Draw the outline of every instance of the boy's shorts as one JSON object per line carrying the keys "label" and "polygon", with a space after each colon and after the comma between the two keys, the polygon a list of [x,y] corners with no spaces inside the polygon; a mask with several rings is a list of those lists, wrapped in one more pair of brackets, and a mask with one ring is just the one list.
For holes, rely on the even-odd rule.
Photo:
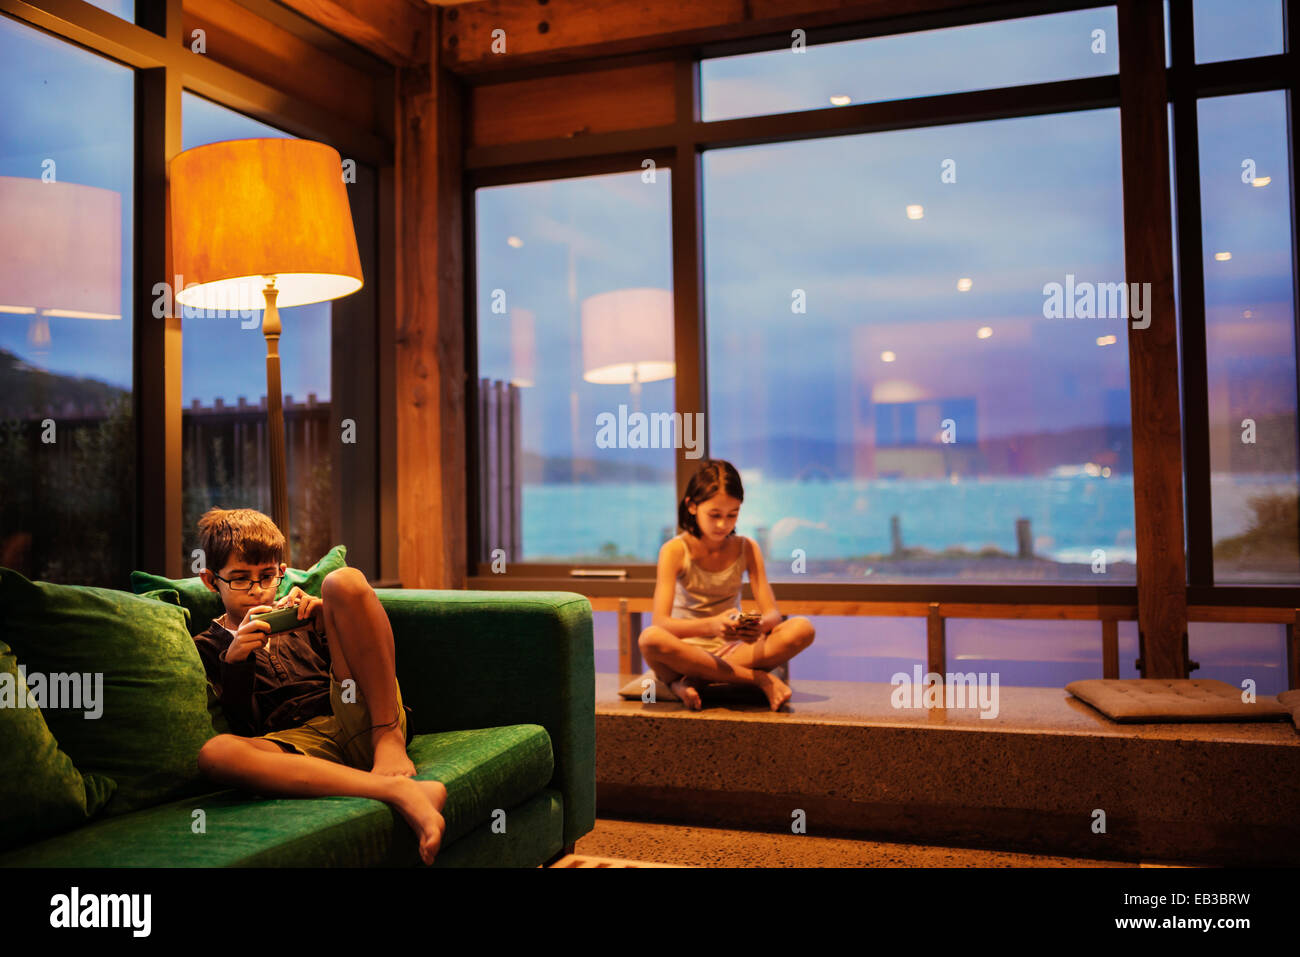
{"label": "boy's shorts", "polygon": [[[372,718],[359,686],[355,685],[355,702],[343,702],[342,687],[330,672],[330,699],[332,714],[319,716],[298,727],[268,733],[260,737],[276,742],[284,749],[365,770],[373,768],[374,756],[371,735]],[[406,710],[403,705],[399,683],[394,678],[398,719],[403,738],[409,743]]]}

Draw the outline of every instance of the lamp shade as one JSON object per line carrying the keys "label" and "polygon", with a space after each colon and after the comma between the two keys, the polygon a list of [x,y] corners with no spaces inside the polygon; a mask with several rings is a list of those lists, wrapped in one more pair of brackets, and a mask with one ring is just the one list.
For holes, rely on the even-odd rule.
{"label": "lamp shade", "polygon": [[210,309],[261,309],[266,277],[275,276],[279,309],[342,297],[362,288],[363,278],[339,152],[324,144],[300,139],[258,138],[217,142],[187,150],[174,157],[170,165],[173,265],[183,287],[175,296],[185,306]]}
{"label": "lamp shade", "polygon": [[0,176],[0,271],[0,313],[116,320],[122,317],[122,240],[121,195],[113,190],[62,182],[45,182],[40,179]]}
{"label": "lamp shade", "polygon": [[673,325],[673,300],[671,291],[651,288],[629,288],[595,295],[584,300],[581,307],[582,341],[584,381],[602,384],[644,383],[672,377],[675,373]]}

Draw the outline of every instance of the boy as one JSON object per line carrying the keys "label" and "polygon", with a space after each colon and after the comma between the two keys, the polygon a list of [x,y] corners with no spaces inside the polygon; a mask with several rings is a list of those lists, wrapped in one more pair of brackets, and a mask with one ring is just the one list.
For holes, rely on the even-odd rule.
{"label": "boy", "polygon": [[[213,509],[202,515],[197,528],[207,567],[200,574],[206,586],[220,595],[226,612],[193,640],[234,734],[220,734],[207,741],[198,755],[199,769],[215,781],[253,791],[287,797],[356,796],[385,800],[401,812],[417,835],[421,860],[430,865],[437,854],[446,825],[441,812],[448,792],[440,781],[414,781],[415,768],[406,752],[407,722],[395,674],[394,641],[386,613],[360,570],[340,568],[326,576],[318,599],[296,588],[270,605],[283,572],[284,536],[270,518],[254,509]],[[296,604],[303,628],[271,635],[269,623],[251,619],[253,614]]]}

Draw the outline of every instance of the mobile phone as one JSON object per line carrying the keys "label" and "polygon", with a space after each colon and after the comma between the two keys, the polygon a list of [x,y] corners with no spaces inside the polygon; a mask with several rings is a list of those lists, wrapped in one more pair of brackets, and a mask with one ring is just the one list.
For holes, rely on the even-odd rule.
{"label": "mobile phone", "polygon": [[269,612],[257,613],[251,616],[253,620],[266,621],[270,624],[270,633],[273,634],[290,631],[308,625],[307,621],[299,619],[298,614],[299,610],[297,604],[283,608],[274,610]]}
{"label": "mobile phone", "polygon": [[733,621],[736,628],[744,628],[756,626],[761,619],[761,615],[757,613],[742,613]]}

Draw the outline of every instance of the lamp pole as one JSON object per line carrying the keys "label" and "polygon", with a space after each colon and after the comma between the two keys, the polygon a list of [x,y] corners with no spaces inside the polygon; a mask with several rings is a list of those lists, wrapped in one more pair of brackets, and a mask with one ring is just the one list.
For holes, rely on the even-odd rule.
{"label": "lamp pole", "polygon": [[277,305],[278,291],[275,276],[267,276],[267,286],[263,289],[265,308],[262,329],[267,345],[266,367],[271,477],[272,519],[286,538],[284,562],[290,562],[291,543],[287,495],[287,475],[278,342],[281,332],[281,325]]}

